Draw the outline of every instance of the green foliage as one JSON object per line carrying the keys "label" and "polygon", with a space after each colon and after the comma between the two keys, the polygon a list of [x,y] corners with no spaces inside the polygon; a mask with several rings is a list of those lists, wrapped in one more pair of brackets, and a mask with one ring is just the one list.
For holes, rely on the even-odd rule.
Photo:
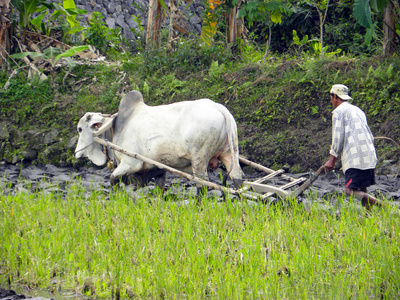
{"label": "green foliage", "polygon": [[148,82],[144,81],[142,85],[137,89],[144,93],[142,94],[154,104],[152,105],[161,105],[167,103],[171,103],[176,102],[172,99],[178,94],[181,93],[185,85],[183,81],[177,79],[175,74],[171,73],[166,75],[161,78],[151,78],[151,86],[155,86],[155,88],[151,88]]}
{"label": "green foliage", "polygon": [[[330,0],[329,10],[324,27],[324,47],[328,46],[328,52],[334,52],[338,49],[342,49],[342,53],[350,53],[357,56],[364,55],[372,55],[379,54],[382,50],[382,32],[375,27],[367,32],[364,28],[355,21],[353,11],[353,2],[333,0]],[[309,40],[319,39],[319,33],[316,24],[319,24],[320,17],[317,12],[311,1],[292,2],[289,3],[289,8],[284,16],[280,25],[274,24],[271,26],[272,32],[270,49],[272,53],[288,54],[292,55],[291,51],[296,50],[292,45],[293,39],[293,30],[296,30],[299,37],[308,36]],[[259,38],[256,41],[258,45],[266,43],[266,37],[268,34],[269,24],[262,20],[254,21],[253,27],[249,27],[252,33]],[[374,21],[379,27],[383,20],[383,14],[379,13],[374,15]],[[365,41],[366,36],[370,38],[371,43],[366,45]],[[304,49],[305,53],[309,50],[313,52],[312,48]]]}
{"label": "green foliage", "polygon": [[106,43],[107,43],[107,35],[108,27],[104,21],[103,22],[103,17],[102,13],[98,12],[94,12],[93,11],[92,16],[89,20],[89,27],[85,32],[84,34],[85,42],[93,46],[102,51],[104,51]]}
{"label": "green foliage", "polygon": [[[355,0],[353,7],[354,15],[355,18],[359,24],[367,29],[366,31],[365,40],[366,44],[369,45],[372,39],[376,39],[377,35],[376,30],[378,27],[378,23],[373,21],[371,12],[371,8],[376,12],[381,13],[381,16],[384,11],[385,7],[390,3],[386,0],[375,0],[371,1],[361,0]],[[395,10],[398,9],[398,4]],[[398,13],[397,16],[398,18]]]}
{"label": "green foliage", "polygon": [[354,3],[353,10],[354,8],[354,16],[355,18],[363,27],[370,28],[372,27],[372,22],[369,1],[363,0],[355,0]]}
{"label": "green foliage", "polygon": [[[309,40],[307,35],[303,36],[303,37],[300,41],[300,39],[297,34],[297,30],[293,30],[293,45],[296,49],[297,56],[300,57],[303,55],[306,55],[310,52],[308,51],[305,52],[303,49],[309,49],[309,45],[311,45],[311,48],[314,52],[315,56],[320,56],[321,52],[321,43],[316,39]],[[340,54],[342,50],[340,49],[336,49],[335,51],[331,52],[327,52],[328,50],[328,46],[324,46],[324,55],[329,56],[334,56]]]}
{"label": "green foliage", "polygon": [[108,27],[106,23],[103,21],[103,17],[102,13],[98,12],[93,12],[91,18],[89,18],[89,26],[84,32],[84,39],[85,43],[89,44],[100,50],[103,54],[108,51],[115,52],[119,50],[123,41],[122,34],[122,30],[119,26],[113,29]]}
{"label": "green foliage", "polygon": [[210,66],[208,76],[209,79],[213,81],[220,81],[222,78],[222,76],[226,69],[224,64],[219,65],[218,61],[213,61]]}
{"label": "green foliage", "polygon": [[255,24],[253,23],[262,21],[267,23],[270,27],[273,23],[277,24],[281,24],[283,15],[290,13],[290,7],[287,1],[277,1],[265,0],[261,1],[251,0],[243,3],[238,17],[244,17],[251,27]]}
{"label": "green foliage", "polygon": [[253,41],[246,43],[242,40],[241,39],[239,43],[241,55],[243,62],[250,63],[254,63],[262,61],[264,55],[258,45],[254,42]]}
{"label": "green foliage", "polygon": [[[241,8],[239,12],[239,17],[243,17],[250,31],[250,35],[254,37],[253,41],[258,43],[258,47],[262,48],[260,44],[265,44],[272,36],[273,38],[276,33],[275,29],[279,27],[287,16],[289,16],[292,12],[292,6],[286,1],[274,1],[265,0],[261,1],[248,1],[242,2]],[[272,44],[268,46],[276,47],[276,40],[272,40]],[[277,43],[281,43],[279,40]],[[271,37],[269,36],[271,32]]]}
{"label": "green foliage", "polygon": [[370,66],[367,74],[364,78],[360,78],[360,83],[363,88],[363,92],[360,93],[359,97],[361,97],[360,104],[378,123],[382,122],[389,117],[390,113],[400,108],[398,88],[400,86],[395,77],[400,75],[400,70],[395,68],[394,64],[387,65]]}
{"label": "green foliage", "polygon": [[[178,43],[174,51],[164,48],[159,48],[155,49],[151,48],[146,49],[144,53],[138,55],[142,58],[126,62],[124,68],[131,70],[139,68],[144,77],[152,76],[156,73],[161,74],[172,72],[176,74],[180,77],[208,69],[213,61],[218,61],[220,64],[231,60],[232,57],[228,50],[221,44],[214,44],[210,47],[203,47],[198,39],[185,39]],[[140,65],[136,64],[140,61]]]}
{"label": "green foliage", "polygon": [[[320,56],[321,52],[321,43],[318,41],[310,41],[313,49],[315,53],[316,56]],[[328,46],[325,46],[324,49],[323,54],[326,56],[334,56],[340,54],[342,50],[340,49],[336,49],[335,51],[331,52],[327,52],[328,50]]]}
{"label": "green foliage", "polygon": [[[48,104],[52,103],[54,95],[54,91],[47,81],[42,82],[34,81],[30,83],[26,81],[26,77],[21,74],[16,77],[10,82],[10,86],[6,90],[2,89],[0,91],[0,100],[1,114],[7,119],[14,119],[18,122],[20,122],[21,129],[26,127],[32,118],[34,118],[41,109]],[[0,82],[4,85],[5,81],[4,79]],[[55,116],[50,113],[50,118]]]}
{"label": "green foliage", "polygon": [[72,34],[82,30],[83,29],[77,21],[76,19],[77,15],[81,14],[85,14],[88,12],[85,10],[77,9],[74,0],[63,0],[63,9],[64,8],[66,13],[65,14],[63,10],[58,10],[57,9],[56,14],[60,14],[65,15],[68,23],[69,23],[70,27],[71,28],[69,32],[67,32],[68,34]]}
{"label": "green foliage", "polygon": [[299,57],[302,52],[302,48],[304,48],[307,44],[308,46],[309,41],[308,39],[308,35],[304,35],[301,41],[297,34],[297,31],[295,30],[293,30],[293,44],[297,46],[297,54]]}
{"label": "green foliage", "polygon": [[382,51],[382,47],[381,43],[379,39],[373,40],[368,46],[365,42],[365,36],[366,30],[356,23],[351,22],[344,17],[343,20],[338,24],[334,24],[330,23],[326,24],[325,28],[326,36],[327,45],[329,49],[335,49],[339,47],[343,52],[350,53],[353,55],[361,55],[368,56],[374,53],[379,53]]}
{"label": "green foliage", "polygon": [[141,22],[142,22],[140,17],[132,15],[133,20],[135,21],[138,26],[138,29],[132,28],[129,29],[135,34],[136,38],[135,42],[134,43],[137,49],[137,51],[142,51],[145,49],[144,40],[145,42],[144,29],[142,25],[141,26]]}

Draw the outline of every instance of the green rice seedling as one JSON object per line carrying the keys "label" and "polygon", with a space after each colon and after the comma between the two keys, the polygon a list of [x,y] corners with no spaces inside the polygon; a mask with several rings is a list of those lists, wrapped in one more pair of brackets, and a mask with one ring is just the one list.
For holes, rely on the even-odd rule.
{"label": "green rice seedling", "polygon": [[14,196],[0,196],[0,263],[0,283],[23,283],[44,288],[50,286],[71,290],[92,298],[257,298],[286,298],[290,299],[329,298],[397,298],[399,294],[399,218],[393,209],[374,210],[368,215],[357,203],[340,196],[335,197],[334,209],[322,209],[316,200],[306,207],[293,200],[268,206],[237,199],[221,202],[216,198],[204,198],[199,202],[191,195],[163,195],[155,190],[153,194],[136,191],[135,198],[122,188],[111,188],[106,194],[104,190],[85,190],[78,184],[68,186],[66,196],[59,193],[18,194]]}

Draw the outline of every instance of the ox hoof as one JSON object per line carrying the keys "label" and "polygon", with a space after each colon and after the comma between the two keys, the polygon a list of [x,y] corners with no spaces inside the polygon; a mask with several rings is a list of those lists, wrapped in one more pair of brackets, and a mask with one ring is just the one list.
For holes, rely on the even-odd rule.
{"label": "ox hoof", "polygon": [[[234,185],[237,189],[242,188],[244,180],[242,179],[233,179],[232,178]],[[228,186],[227,182],[228,176],[229,175],[225,174],[222,181],[222,185],[224,186]]]}
{"label": "ox hoof", "polygon": [[233,182],[236,188],[238,189],[242,188],[244,180],[242,179],[233,179]]}
{"label": "ox hoof", "polygon": [[115,177],[111,176],[110,179],[111,186],[114,186],[119,184],[120,180],[120,179],[119,177]]}

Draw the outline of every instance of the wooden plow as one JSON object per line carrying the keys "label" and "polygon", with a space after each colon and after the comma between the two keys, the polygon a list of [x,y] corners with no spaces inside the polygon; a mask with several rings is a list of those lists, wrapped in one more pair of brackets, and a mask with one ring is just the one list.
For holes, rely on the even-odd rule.
{"label": "wooden plow", "polygon": [[[295,198],[302,194],[317,177],[323,169],[323,166],[314,174],[311,170],[309,179],[303,177],[295,178],[286,175],[284,169],[276,170],[276,171],[241,157],[239,159],[241,163],[249,166],[259,171],[266,173],[266,175],[253,181],[244,180],[242,188],[238,189],[223,186],[203,179],[196,176],[176,169],[159,162],[153,160],[137,153],[128,152],[121,147],[98,137],[99,133],[97,131],[94,135],[94,141],[104,146],[134,158],[153,165],[160,169],[162,169],[182,177],[186,179],[213,189],[221,191],[227,194],[231,194],[248,199],[265,201],[269,198],[275,196],[284,199]],[[279,182],[281,185],[277,186],[275,185]]]}

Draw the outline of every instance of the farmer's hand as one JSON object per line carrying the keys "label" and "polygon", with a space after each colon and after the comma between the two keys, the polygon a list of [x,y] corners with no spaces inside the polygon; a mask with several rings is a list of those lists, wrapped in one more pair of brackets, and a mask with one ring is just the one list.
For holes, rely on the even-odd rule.
{"label": "farmer's hand", "polygon": [[333,170],[335,164],[336,158],[335,156],[331,155],[329,160],[325,163],[324,167],[325,171],[329,171]]}

